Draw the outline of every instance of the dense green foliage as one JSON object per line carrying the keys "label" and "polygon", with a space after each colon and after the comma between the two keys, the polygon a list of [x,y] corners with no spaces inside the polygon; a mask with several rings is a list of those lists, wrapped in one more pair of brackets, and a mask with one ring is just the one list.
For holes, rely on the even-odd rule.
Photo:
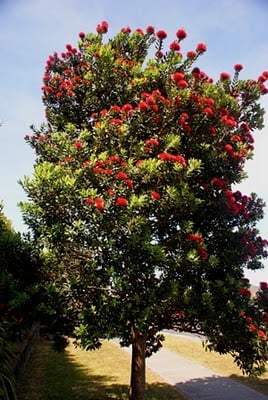
{"label": "dense green foliage", "polygon": [[22,238],[21,234],[15,232],[10,223],[4,215],[1,204],[0,213],[0,398],[7,400],[14,398],[14,361],[16,346],[24,339],[32,325],[39,320],[39,315],[38,307],[40,303],[41,295],[40,284],[40,262],[38,253],[34,248],[28,237]]}
{"label": "dense green foliage", "polygon": [[[267,71],[256,81],[239,79],[240,64],[236,65],[233,77],[223,72],[215,83],[195,65],[200,55],[207,50],[203,42],[184,56],[180,52],[181,42],[187,33],[179,29],[168,50],[164,49],[166,33],[149,27],[145,31],[126,28],[106,42],[102,41],[108,25],[104,22],[97,27],[97,34],[80,34],[79,49],[67,45],[66,53],[49,56],[44,76],[43,99],[48,123],[25,138],[36,152],[36,161],[33,176],[25,178],[22,184],[29,198],[22,206],[23,214],[37,241],[62,262],[51,277],[66,304],[67,326],[77,325],[75,333],[86,348],[99,347],[99,338],[119,336],[122,343],[133,343],[133,328],[146,338],[146,351],[148,355],[160,347],[161,329],[175,327],[182,330],[205,332],[212,348],[223,353],[230,352],[247,374],[263,371],[267,350],[266,329],[264,320],[265,310],[253,305],[247,283],[243,278],[245,268],[261,269],[267,242],[260,237],[256,225],[263,216],[263,202],[255,194],[243,195],[234,186],[245,178],[244,165],[253,153],[253,132],[263,126],[263,110],[259,103],[260,96],[266,92],[264,82],[268,76]],[[152,43],[156,49],[155,57],[150,59]]]}

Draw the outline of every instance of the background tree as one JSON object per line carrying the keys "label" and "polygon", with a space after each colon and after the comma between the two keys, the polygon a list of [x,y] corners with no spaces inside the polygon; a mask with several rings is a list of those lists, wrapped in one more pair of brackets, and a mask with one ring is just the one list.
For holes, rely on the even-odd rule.
{"label": "background tree", "polygon": [[24,238],[12,228],[11,222],[4,216],[2,203],[0,206],[0,398],[6,400],[15,399],[15,393],[14,386],[15,380],[15,373],[14,366],[15,352],[18,345],[27,336],[28,332],[32,325],[38,321],[37,314],[37,308],[40,303],[40,263],[38,254],[34,249],[31,242],[26,238]]}
{"label": "background tree", "polygon": [[[61,261],[60,272],[55,280],[60,288],[68,288],[68,309],[74,310],[73,321],[77,326],[75,333],[85,349],[98,348],[101,338],[119,337],[121,344],[132,345],[132,359],[130,399],[140,400],[144,398],[145,358],[160,347],[163,337],[159,332],[164,328],[176,327],[181,330],[205,333],[211,348],[223,353],[230,352],[246,374],[263,372],[267,350],[266,328],[263,324],[263,311],[256,306],[253,311],[248,284],[243,278],[244,268],[257,269],[262,267],[261,259],[266,256],[267,242],[260,237],[256,225],[263,216],[263,203],[255,194],[244,195],[234,188],[245,177],[244,164],[253,154],[253,131],[262,128],[264,114],[258,99],[267,91],[264,85],[268,72],[264,72],[257,80],[239,80],[240,64],[235,65],[233,77],[223,71],[216,83],[194,64],[206,49],[204,42],[184,56],[180,53],[181,42],[186,36],[185,30],[179,29],[166,52],[163,45],[167,35],[162,29],[156,32],[152,26],[132,32],[128,26],[105,43],[102,36],[109,30],[105,21],[98,25],[96,34],[80,34],[79,49],[68,44],[64,53],[50,56],[45,67],[43,96],[48,123],[25,138],[37,153],[33,177],[25,177],[22,183],[30,201],[21,204],[25,220],[38,240]],[[151,48],[154,42],[155,52],[153,58]]]}

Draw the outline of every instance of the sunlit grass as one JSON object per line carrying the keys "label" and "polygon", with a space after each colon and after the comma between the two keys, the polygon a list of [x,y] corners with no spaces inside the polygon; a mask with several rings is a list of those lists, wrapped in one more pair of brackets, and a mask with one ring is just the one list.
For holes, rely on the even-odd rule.
{"label": "sunlit grass", "polygon": [[[51,344],[47,342],[40,342],[37,347],[35,354],[29,364],[25,374],[18,389],[18,394],[19,400],[108,400],[116,399],[119,400],[128,400],[128,391],[130,368],[130,355],[111,342],[104,342],[100,350],[89,352],[84,351],[79,348],[75,348],[72,344],[67,347],[65,353],[54,353],[51,348]],[[165,383],[160,377],[148,370],[147,375],[146,400],[180,400],[185,399],[173,387]]]}
{"label": "sunlit grass", "polygon": [[182,337],[182,336],[166,334],[165,336],[164,347],[178,353],[183,356],[187,357],[223,375],[237,380],[263,393],[268,395],[268,372],[257,379],[249,378],[244,375],[237,365],[233,362],[233,358],[229,355],[220,355],[215,352],[206,351],[202,345],[202,342],[197,339],[193,339],[189,337]]}

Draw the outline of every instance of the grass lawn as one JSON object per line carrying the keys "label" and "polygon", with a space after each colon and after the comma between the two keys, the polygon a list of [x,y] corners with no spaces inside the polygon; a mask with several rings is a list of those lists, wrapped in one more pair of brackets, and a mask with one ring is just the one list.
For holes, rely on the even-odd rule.
{"label": "grass lawn", "polygon": [[[110,400],[114,399],[119,400],[127,400],[130,369],[130,356],[116,345],[111,342],[104,342],[101,349],[91,352],[87,352],[74,347],[71,343],[64,353],[55,353],[51,348],[51,342],[41,341],[36,346],[35,352],[27,367],[25,373],[18,386],[18,400]],[[167,384],[158,376],[147,370],[146,400],[182,400],[185,398],[177,392],[173,387]]]}
{"label": "grass lawn", "polygon": [[268,371],[264,375],[257,379],[249,378],[244,376],[239,368],[234,364],[233,359],[230,355],[220,355],[215,352],[206,351],[202,346],[202,342],[197,339],[175,335],[166,334],[165,336],[164,347],[200,363],[204,366],[209,368],[223,375],[237,380],[242,383],[246,384],[256,390],[268,395]]}

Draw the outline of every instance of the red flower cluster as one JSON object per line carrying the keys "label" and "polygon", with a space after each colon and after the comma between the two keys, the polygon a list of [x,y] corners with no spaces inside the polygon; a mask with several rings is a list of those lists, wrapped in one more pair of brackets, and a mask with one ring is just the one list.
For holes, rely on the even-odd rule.
{"label": "red flower cluster", "polygon": [[156,35],[158,39],[163,40],[167,37],[167,33],[163,30],[158,30],[160,31],[156,32]]}
{"label": "red flower cluster", "polygon": [[88,205],[92,205],[94,204],[97,209],[101,211],[103,211],[105,207],[104,204],[104,202],[102,198],[98,198],[94,199],[90,198],[86,198],[85,200]]}
{"label": "red flower cluster", "polygon": [[126,206],[128,205],[128,201],[127,199],[122,197],[118,197],[116,200],[116,205],[125,207]]}
{"label": "red flower cluster", "polygon": [[147,25],[146,32],[148,34],[154,34],[155,29],[154,26],[149,25],[148,27]]}
{"label": "red flower cluster", "polygon": [[163,152],[158,155],[159,159],[165,161],[171,161],[177,163],[177,162],[181,164],[184,168],[185,167],[187,166],[185,158],[181,155],[174,155],[170,153],[166,152]]}
{"label": "red flower cluster", "polygon": [[102,21],[101,23],[97,25],[96,29],[97,33],[102,34],[104,34],[108,32],[108,28],[109,26],[107,21]]}
{"label": "red flower cluster", "polygon": [[222,72],[220,75],[220,79],[223,81],[231,80],[230,79],[230,74],[226,72]]}
{"label": "red flower cluster", "polygon": [[180,45],[177,41],[173,41],[170,45],[170,47],[169,45],[170,50],[175,51],[179,51],[180,49]]}
{"label": "red flower cluster", "polygon": [[201,235],[195,234],[189,234],[188,237],[189,240],[200,243],[203,242],[203,239]]}
{"label": "red flower cluster", "polygon": [[235,64],[234,66],[234,70],[238,72],[239,72],[243,69],[243,65],[241,64]]}
{"label": "red flower cluster", "polygon": [[201,246],[199,246],[198,245],[197,250],[201,258],[206,259],[208,258],[208,254],[206,250]]}
{"label": "red flower cluster", "polygon": [[121,29],[122,34],[123,33],[127,34],[131,33],[131,28],[128,26]]}
{"label": "red flower cluster", "polygon": [[185,30],[183,29],[179,29],[176,33],[177,38],[180,40],[182,40],[186,38],[187,34]]}
{"label": "red flower cluster", "polygon": [[152,191],[151,193],[151,197],[155,199],[156,200],[160,200],[161,199],[161,195],[157,192],[156,191]]}
{"label": "red flower cluster", "polygon": [[207,48],[206,44],[202,43],[199,43],[196,48],[196,50],[198,53],[202,53],[206,51],[207,49]]}
{"label": "red flower cluster", "polygon": [[266,333],[264,331],[260,330],[257,332],[257,334],[259,339],[264,340],[266,340]]}
{"label": "red flower cluster", "polygon": [[83,144],[79,141],[75,141],[77,142],[74,142],[74,147],[78,150],[79,150],[83,148]]}
{"label": "red flower cluster", "polygon": [[243,296],[250,298],[251,296],[251,291],[249,289],[242,287],[240,288],[239,289],[239,293]]}
{"label": "red flower cluster", "polygon": [[152,139],[147,139],[145,142],[146,145],[155,146],[153,147],[158,146],[159,146],[159,141],[157,139],[151,138]]}
{"label": "red flower cluster", "polygon": [[126,104],[122,106],[121,111],[124,113],[129,113],[133,108],[131,104],[130,103],[126,103]]}
{"label": "red flower cluster", "polygon": [[216,188],[220,190],[227,186],[228,182],[225,180],[221,178],[214,177],[211,181],[212,185],[216,186]]}
{"label": "red flower cluster", "polygon": [[119,171],[121,172],[118,172],[116,176],[117,176],[117,178],[121,180],[125,180],[129,178],[127,174],[123,172]]}

